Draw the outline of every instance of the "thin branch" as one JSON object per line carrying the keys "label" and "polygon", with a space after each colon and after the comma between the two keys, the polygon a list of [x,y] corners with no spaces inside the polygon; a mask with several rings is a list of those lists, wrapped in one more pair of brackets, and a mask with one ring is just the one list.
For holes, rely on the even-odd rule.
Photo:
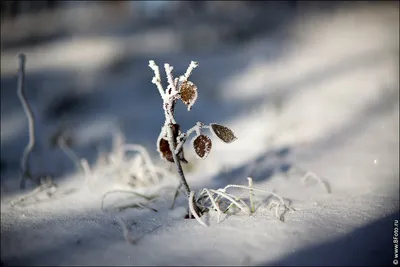
{"label": "thin branch", "polygon": [[195,132],[196,132],[198,135],[201,128],[202,128],[204,124],[201,122],[197,122],[197,124],[191,128],[185,133],[181,134],[178,138],[178,143],[175,150],[175,153],[178,154],[184,144],[191,134]]}
{"label": "thin branch", "polygon": [[161,83],[161,77],[160,75],[159,68],[152,59],[151,61],[150,59],[149,63],[149,67],[153,70],[155,75],[152,80],[152,83],[156,85],[160,94],[162,98],[163,100],[165,96],[164,90]]}
{"label": "thin branch", "polygon": [[[181,164],[178,158],[176,153],[172,153],[173,159],[175,163],[178,173],[181,179],[181,182],[184,186],[186,190],[187,196],[189,197],[191,190],[186,180]],[[167,136],[170,148],[171,151],[175,151],[176,143],[173,137],[172,126],[171,124],[167,126]]]}
{"label": "thin branch", "polygon": [[187,70],[183,76],[184,78],[184,80],[188,80],[190,76],[191,75],[193,70],[199,65],[198,62],[194,61],[191,61],[191,62]]}
{"label": "thin branch", "polygon": [[28,121],[29,140],[27,145],[25,148],[21,161],[21,174],[20,187],[21,189],[25,188],[26,178],[28,178],[40,185],[37,181],[34,181],[30,172],[29,166],[28,162],[33,149],[35,145],[35,121],[33,113],[31,108],[27,100],[24,89],[25,85],[25,70],[26,56],[22,53],[18,55],[19,63],[18,83],[17,92],[25,113],[27,117]]}
{"label": "thin branch", "polygon": [[[175,97],[178,93],[178,91],[175,85],[172,73],[173,67],[166,63],[164,66],[167,77],[168,85],[169,83],[168,88],[171,88],[171,95],[170,93],[169,97]],[[169,94],[169,92],[166,93]]]}

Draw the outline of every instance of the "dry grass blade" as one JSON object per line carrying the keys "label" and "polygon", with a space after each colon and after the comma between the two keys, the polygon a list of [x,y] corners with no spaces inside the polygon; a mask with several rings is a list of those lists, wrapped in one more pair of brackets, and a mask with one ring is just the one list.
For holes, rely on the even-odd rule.
{"label": "dry grass blade", "polygon": [[[241,210],[248,215],[249,215],[249,214],[246,209],[235,200],[228,194],[220,190],[214,190],[210,189],[210,191],[223,197],[227,199],[233,203]],[[246,204],[244,205],[248,208]]]}
{"label": "dry grass blade", "polygon": [[[142,194],[133,191],[123,190],[112,190],[114,191],[110,191],[104,194],[101,201],[101,210],[104,212],[108,211],[104,208],[104,205],[105,199],[108,195],[118,193],[129,194],[137,196],[146,200],[146,201],[150,201],[158,197],[157,195],[151,196],[146,196]],[[142,206],[151,210],[155,210],[154,209],[146,206],[141,203],[140,203]],[[138,205],[137,202],[136,205]],[[131,205],[133,205],[132,203]]]}
{"label": "dry grass blade", "polygon": [[251,209],[251,213],[254,213],[255,211],[255,209],[253,201],[253,189],[252,191],[253,182],[251,177],[246,178],[248,179],[250,189],[249,192],[250,205]]}
{"label": "dry grass blade", "polygon": [[247,186],[237,185],[227,185],[223,190],[225,191],[226,189],[231,187],[234,188],[239,188],[249,190],[261,192],[267,193],[272,195],[279,199],[282,204],[286,206],[284,201],[283,198],[276,194],[276,193],[266,190],[254,188],[251,188]]}
{"label": "dry grass blade", "polygon": [[323,181],[318,175],[313,172],[308,171],[308,172],[305,173],[302,178],[302,182],[304,183],[310,178],[312,178],[318,182],[321,186],[328,194],[332,192],[331,191],[329,187],[326,182]]}
{"label": "dry grass blade", "polygon": [[210,191],[211,190],[209,190],[205,188],[204,190],[203,188],[204,193],[205,191],[209,197],[209,198],[212,203],[213,207],[217,212],[217,221],[219,224],[220,220],[220,217],[222,213],[222,212],[214,199]]}
{"label": "dry grass blade", "polygon": [[39,193],[44,192],[47,190],[49,190],[48,194],[49,196],[55,192],[50,192],[57,190],[57,185],[52,182],[50,177],[49,179],[48,177],[47,181],[36,188],[31,192],[19,198],[15,201],[12,201],[11,204],[12,207],[19,205],[31,198],[32,198],[38,195]]}
{"label": "dry grass blade", "polygon": [[153,179],[153,182],[155,182],[159,180],[159,178],[157,174],[157,171],[152,161],[150,156],[144,147],[139,145],[129,144],[125,144],[124,146],[123,144],[123,149],[125,152],[130,151],[134,151],[139,152],[142,156],[147,167]]}
{"label": "dry grass blade", "polygon": [[194,191],[191,191],[189,197],[189,210],[190,212],[189,217],[190,219],[191,215],[192,214],[198,222],[202,225],[206,227],[208,227],[208,225],[203,221],[201,219],[197,213],[196,212],[194,206],[195,199],[194,198]]}

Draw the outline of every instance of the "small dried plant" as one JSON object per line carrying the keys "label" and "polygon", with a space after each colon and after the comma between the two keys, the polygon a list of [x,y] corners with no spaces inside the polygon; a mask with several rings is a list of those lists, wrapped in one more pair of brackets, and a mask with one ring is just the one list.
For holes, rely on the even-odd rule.
{"label": "small dried plant", "polygon": [[197,87],[193,82],[189,80],[192,71],[198,66],[198,62],[192,61],[184,74],[178,77],[174,78],[172,74],[173,67],[166,63],[164,67],[166,73],[168,85],[165,90],[162,85],[159,68],[153,60],[149,60],[149,66],[154,72],[152,83],[156,85],[163,101],[163,106],[165,117],[165,121],[158,138],[157,143],[157,149],[161,158],[170,162],[175,163],[181,182],[178,191],[183,184],[189,201],[189,214],[192,213],[194,217],[198,217],[198,214],[202,214],[204,210],[200,209],[194,200],[194,193],[190,188],[186,179],[180,162],[187,163],[183,150],[183,146],[192,134],[195,134],[191,141],[192,146],[197,157],[201,159],[206,159],[211,150],[212,146],[211,138],[203,133],[204,128],[210,130],[212,134],[216,136],[225,143],[231,143],[237,139],[232,130],[225,126],[214,123],[207,125],[201,122],[198,122],[186,132],[182,132],[179,125],[174,118],[174,113],[176,102],[180,99],[187,107],[189,112],[197,100],[198,92]]}

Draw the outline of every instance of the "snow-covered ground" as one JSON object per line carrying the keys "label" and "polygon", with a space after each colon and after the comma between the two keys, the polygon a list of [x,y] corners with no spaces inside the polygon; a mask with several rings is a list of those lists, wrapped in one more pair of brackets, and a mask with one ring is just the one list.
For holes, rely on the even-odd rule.
{"label": "snow-covered ground", "polygon": [[[7,265],[377,265],[391,265],[394,258],[393,233],[395,220],[399,217],[399,7],[390,4],[383,6],[371,6],[297,18],[281,36],[261,36],[240,45],[225,46],[216,51],[187,53],[180,50],[176,31],[161,29],[127,37],[81,37],[26,49],[27,61],[27,92],[37,118],[38,146],[31,159],[34,173],[52,173],[59,188],[51,198],[15,206],[9,204],[33,189],[19,190],[18,164],[28,137],[26,119],[16,94],[16,51],[7,50],[1,54],[1,159],[2,163],[1,234],[1,260]],[[96,161],[100,151],[110,151],[113,137],[119,128],[124,135],[126,143],[140,144],[148,150],[155,165],[168,171],[168,165],[158,158],[155,143],[164,120],[159,92],[151,82],[153,74],[147,65],[150,58],[161,66],[166,62],[174,66],[176,75],[183,73],[192,59],[200,62],[191,79],[199,88],[199,98],[189,113],[180,102],[175,116],[183,129],[189,129],[197,120],[206,123],[216,122],[232,128],[238,138],[233,144],[225,144],[212,137],[213,149],[206,160],[196,159],[190,146],[185,147],[189,166],[185,166],[188,182],[194,189],[219,188],[231,183],[247,185],[247,176],[253,177],[255,187],[273,191],[289,201],[294,210],[285,213],[283,222],[274,217],[274,211],[268,208],[267,194],[256,194],[262,202],[252,216],[241,213],[227,216],[218,224],[214,210],[202,217],[209,227],[202,226],[195,220],[184,220],[187,202],[181,195],[175,209],[169,209],[174,192],[162,189],[175,187],[178,180],[174,170],[159,184],[135,189],[146,195],[160,194],[156,200],[148,204],[159,212],[143,209],[126,209],[120,212],[105,212],[101,210],[101,199],[108,190],[127,188],[116,176],[105,176],[106,168]],[[64,127],[70,130],[74,138],[73,150],[81,158],[87,159],[95,175],[88,177],[58,148],[50,149],[49,140],[56,130]],[[71,111],[62,117],[52,118],[48,106],[64,95],[74,95],[78,102]],[[315,173],[329,185],[331,193],[314,180],[302,182],[303,172],[288,173],[288,166]],[[127,243],[118,217],[129,227],[130,236],[138,239],[134,245]]]}

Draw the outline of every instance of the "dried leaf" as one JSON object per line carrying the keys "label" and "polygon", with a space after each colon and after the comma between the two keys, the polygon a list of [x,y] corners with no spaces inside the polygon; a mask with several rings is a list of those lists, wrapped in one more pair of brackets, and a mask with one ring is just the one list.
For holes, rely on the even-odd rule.
{"label": "dried leaf", "polygon": [[201,159],[205,159],[208,155],[209,154],[212,147],[212,143],[210,138],[208,136],[204,135],[200,134],[202,135],[198,135],[192,142],[194,150],[197,156]]}
{"label": "dried leaf", "polygon": [[183,103],[187,106],[188,110],[190,110],[196,100],[198,95],[197,90],[197,86],[193,83],[190,81],[183,81],[180,85],[180,89],[179,87],[180,93],[180,97]]}
{"label": "dried leaf", "polygon": [[165,138],[161,138],[158,143],[158,152],[160,153],[160,157],[171,162],[174,162],[173,159],[172,153],[169,147],[168,139],[167,141]]}
{"label": "dried leaf", "polygon": [[[157,145],[157,150],[159,153],[161,158],[171,162],[174,162],[172,153],[170,149],[169,144],[167,137],[166,132],[162,131],[159,136],[158,138]],[[173,132],[173,137],[176,141],[177,136],[180,134],[180,128],[179,124],[173,124],[172,128]],[[183,149],[181,149],[177,155],[177,156],[180,162],[187,163],[189,162],[185,159]]]}
{"label": "dried leaf", "polygon": [[225,143],[230,143],[236,140],[237,138],[234,134],[232,130],[222,125],[221,125],[213,123],[209,125],[211,126],[211,132]]}

